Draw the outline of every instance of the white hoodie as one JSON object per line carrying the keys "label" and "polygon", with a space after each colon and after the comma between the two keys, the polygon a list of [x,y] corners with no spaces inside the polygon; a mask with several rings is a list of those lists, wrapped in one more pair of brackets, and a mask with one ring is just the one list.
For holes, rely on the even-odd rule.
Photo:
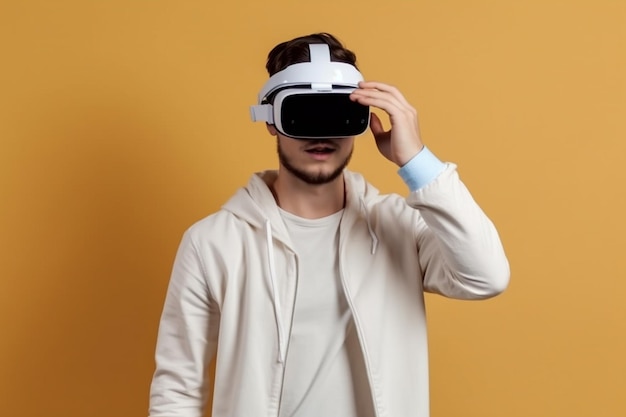
{"label": "white hoodie", "polygon": [[[241,189],[216,213],[195,224],[185,233],[176,258],[160,324],[156,356],[157,366],[151,388],[150,417],[201,417],[208,397],[207,365],[217,355],[212,417],[275,417],[279,415],[285,359],[288,346],[298,275],[298,259],[268,184],[274,180],[276,171],[254,174],[246,187]],[[427,335],[423,293],[427,291],[458,299],[483,299],[499,294],[508,286],[509,266],[496,230],[459,179],[454,164],[447,164],[445,169],[433,182],[404,198],[394,194],[382,195],[358,174],[345,170],[346,204],[340,228],[339,257],[342,285],[351,310],[362,349],[376,415],[380,417],[427,417],[429,412]]]}

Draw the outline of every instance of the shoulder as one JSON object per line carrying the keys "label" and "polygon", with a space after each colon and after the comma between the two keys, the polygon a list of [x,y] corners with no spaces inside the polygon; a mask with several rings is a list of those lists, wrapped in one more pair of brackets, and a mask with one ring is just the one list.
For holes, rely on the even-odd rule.
{"label": "shoulder", "polygon": [[410,229],[418,220],[420,216],[419,212],[411,207],[407,202],[407,198],[397,193],[380,193],[378,189],[366,180],[360,173],[348,172],[346,178],[346,182],[348,189],[348,207],[361,213],[370,224],[387,229],[394,229],[398,227],[406,229]]}
{"label": "shoulder", "polygon": [[227,210],[221,209],[197,221],[186,229],[185,234],[187,236],[196,242],[209,239],[222,238],[227,235],[226,231],[231,231],[240,227],[242,222],[231,212]]}
{"label": "shoulder", "polygon": [[370,209],[375,208],[386,210],[392,210],[395,212],[401,212],[411,208],[407,205],[406,197],[396,193],[382,193],[360,173],[350,171],[346,171],[346,181],[349,197],[354,201]]}

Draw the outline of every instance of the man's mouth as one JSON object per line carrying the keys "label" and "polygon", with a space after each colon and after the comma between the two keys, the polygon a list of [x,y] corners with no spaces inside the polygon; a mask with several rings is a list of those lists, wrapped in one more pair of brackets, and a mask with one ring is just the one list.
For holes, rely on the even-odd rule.
{"label": "man's mouth", "polygon": [[334,149],[329,147],[315,147],[317,148],[307,149],[306,151],[307,153],[318,154],[328,154],[334,152]]}
{"label": "man's mouth", "polygon": [[328,154],[333,152],[337,149],[333,145],[326,143],[318,143],[305,148],[306,153],[319,154]]}

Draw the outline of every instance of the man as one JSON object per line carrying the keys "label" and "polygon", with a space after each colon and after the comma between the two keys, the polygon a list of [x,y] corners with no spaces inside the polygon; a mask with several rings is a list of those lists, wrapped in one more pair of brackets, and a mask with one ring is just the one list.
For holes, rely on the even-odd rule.
{"label": "man", "polygon": [[[370,128],[382,155],[397,165],[410,192],[406,198],[395,195],[382,195],[361,176],[346,169],[353,150],[354,137],[307,139],[289,137],[278,129],[278,121],[267,125],[269,133],[277,138],[279,170],[258,173],[217,212],[192,226],[185,234],[177,255],[161,320],[156,354],[157,366],[151,389],[150,417],[202,417],[209,389],[213,389],[213,416],[331,417],[408,416],[425,417],[429,415],[427,342],[423,292],[431,292],[458,299],[484,299],[501,293],[508,285],[509,269],[497,232],[460,181],[453,164],[443,164],[421,142],[416,111],[396,88],[380,82],[361,82],[349,95],[350,102],[381,109],[389,115],[392,129],[385,131],[378,116],[371,114]],[[331,35],[323,33],[301,37],[278,45],[269,54],[267,68],[271,76],[297,63],[311,61],[312,45],[323,44],[333,61],[355,66],[355,56]],[[207,366],[216,357],[215,386],[208,387]]]}

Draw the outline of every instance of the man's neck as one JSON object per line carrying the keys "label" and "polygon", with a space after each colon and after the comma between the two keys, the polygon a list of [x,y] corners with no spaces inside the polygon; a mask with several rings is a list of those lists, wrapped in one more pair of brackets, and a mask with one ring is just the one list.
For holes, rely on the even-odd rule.
{"label": "man's neck", "polygon": [[271,189],[279,207],[288,212],[300,217],[312,219],[325,217],[335,213],[343,209],[345,201],[345,187],[343,174],[331,182],[319,185],[312,185],[306,183],[281,169]]}

